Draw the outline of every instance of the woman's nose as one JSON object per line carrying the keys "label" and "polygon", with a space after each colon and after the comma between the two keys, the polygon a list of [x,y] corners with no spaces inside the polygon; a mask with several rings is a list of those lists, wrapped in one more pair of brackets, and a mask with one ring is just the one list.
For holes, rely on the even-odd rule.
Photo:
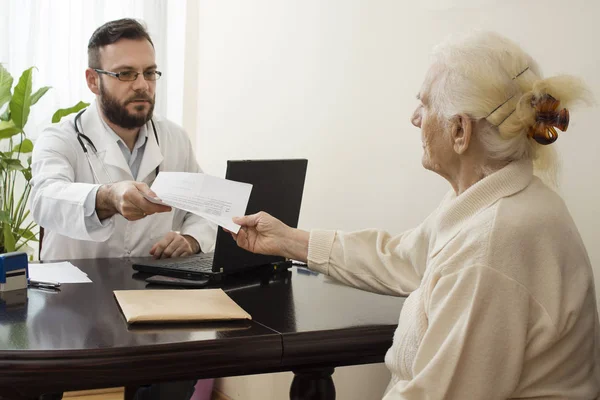
{"label": "woman's nose", "polygon": [[419,107],[413,114],[411,117],[411,123],[416,127],[420,128],[421,126],[421,112]]}

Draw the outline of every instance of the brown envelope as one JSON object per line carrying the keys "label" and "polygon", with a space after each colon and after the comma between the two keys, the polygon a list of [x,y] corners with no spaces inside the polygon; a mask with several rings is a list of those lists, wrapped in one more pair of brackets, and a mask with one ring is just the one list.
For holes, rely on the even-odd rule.
{"label": "brown envelope", "polygon": [[252,319],[250,315],[240,307],[221,289],[178,289],[173,290],[116,290],[114,294],[128,323],[150,322],[210,321]]}

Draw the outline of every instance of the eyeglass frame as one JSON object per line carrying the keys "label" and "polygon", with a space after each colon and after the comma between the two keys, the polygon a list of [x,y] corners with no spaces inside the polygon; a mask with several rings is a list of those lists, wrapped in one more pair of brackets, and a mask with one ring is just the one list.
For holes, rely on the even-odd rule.
{"label": "eyeglass frame", "polygon": [[[162,76],[162,72],[156,70],[152,71],[152,72],[156,79],[147,79],[144,74],[151,71],[142,72],[130,71],[126,71],[115,73],[117,72],[108,71],[100,69],[93,68],[94,71],[100,74],[104,74],[118,79],[119,81],[126,82],[133,82],[137,80],[140,74],[142,75],[146,81],[154,82],[158,80]],[[135,74],[133,79],[129,80],[125,80],[121,79],[121,75],[125,73],[130,73]]]}

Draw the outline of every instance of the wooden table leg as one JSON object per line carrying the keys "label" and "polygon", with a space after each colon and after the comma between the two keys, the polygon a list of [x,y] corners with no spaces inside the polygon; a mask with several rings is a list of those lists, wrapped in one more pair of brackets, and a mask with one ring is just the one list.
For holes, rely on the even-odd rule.
{"label": "wooden table leg", "polygon": [[290,390],[290,400],[335,400],[336,396],[334,383],[332,377],[335,368],[324,368],[322,369],[311,369],[294,371],[294,376]]}
{"label": "wooden table leg", "polygon": [[124,390],[124,400],[133,400],[137,391],[139,388],[139,386],[126,386]]}

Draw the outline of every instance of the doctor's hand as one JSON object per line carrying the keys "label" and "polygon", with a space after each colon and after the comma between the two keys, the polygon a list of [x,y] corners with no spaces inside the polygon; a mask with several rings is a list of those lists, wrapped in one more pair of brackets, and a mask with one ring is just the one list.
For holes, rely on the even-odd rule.
{"label": "doctor's hand", "polygon": [[175,232],[168,232],[164,237],[151,248],[150,253],[155,259],[164,258],[173,258],[187,256],[198,253],[200,251],[200,247],[197,241],[192,237],[188,235],[181,235]]}
{"label": "doctor's hand", "polygon": [[309,232],[304,231],[292,228],[282,222],[269,214],[264,212],[242,217],[234,217],[233,222],[241,226],[237,234],[230,232],[239,247],[254,253],[269,255],[276,255],[285,257],[300,261],[306,262],[308,253]]}
{"label": "doctor's hand", "polygon": [[132,181],[123,181],[119,182],[100,186],[96,196],[96,211],[100,220],[106,219],[118,213],[130,221],[138,220],[152,214],[171,211],[171,207],[153,203],[144,198],[142,194],[144,193],[152,197],[157,197],[155,193],[144,183]]}

